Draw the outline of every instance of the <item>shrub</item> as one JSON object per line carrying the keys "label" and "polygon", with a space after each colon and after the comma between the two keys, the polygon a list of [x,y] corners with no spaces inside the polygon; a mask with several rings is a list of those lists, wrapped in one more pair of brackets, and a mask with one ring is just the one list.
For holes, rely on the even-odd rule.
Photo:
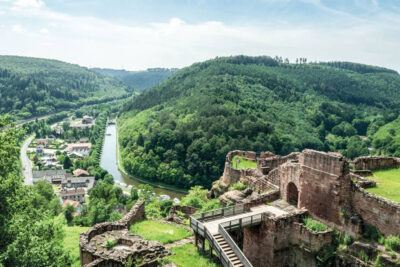
{"label": "shrub", "polygon": [[245,185],[241,183],[236,183],[233,185],[233,189],[235,190],[239,190],[239,191],[243,190],[247,188],[246,185]]}
{"label": "shrub", "polygon": [[400,236],[390,236],[386,239],[385,240],[385,248],[388,250],[393,250],[399,252],[400,252]]}
{"label": "shrub", "polygon": [[353,241],[350,235],[346,234],[343,240],[344,244],[346,245],[350,245]]}
{"label": "shrub", "polygon": [[116,239],[112,239],[106,238],[106,244],[105,244],[107,249],[111,249],[113,247],[117,244],[117,240]]}
{"label": "shrub", "polygon": [[369,257],[368,256],[365,252],[366,251],[362,250],[359,252],[359,259],[360,259],[365,262],[368,262],[369,261]]}
{"label": "shrub", "polygon": [[323,223],[316,220],[314,220],[310,217],[306,217],[303,221],[304,221],[305,226],[309,229],[313,231],[318,231],[316,232],[324,231],[328,229],[328,226],[324,224]]}
{"label": "shrub", "polygon": [[376,227],[369,225],[365,225],[363,233],[363,237],[369,240],[370,240],[378,242],[382,240],[382,236],[380,232]]}
{"label": "shrub", "polygon": [[389,253],[389,254],[392,259],[396,259],[396,255],[393,251]]}

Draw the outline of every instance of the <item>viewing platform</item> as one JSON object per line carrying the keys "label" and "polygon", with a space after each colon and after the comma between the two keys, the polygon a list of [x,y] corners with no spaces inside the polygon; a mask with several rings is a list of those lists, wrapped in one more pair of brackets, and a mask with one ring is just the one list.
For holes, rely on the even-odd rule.
{"label": "viewing platform", "polygon": [[203,250],[205,250],[205,240],[208,241],[210,248],[210,255],[212,255],[212,250],[215,251],[223,266],[242,267],[242,266],[249,267],[253,266],[229,234],[228,232],[234,230],[261,224],[264,216],[273,217],[284,215],[288,213],[283,207],[286,206],[281,203],[277,203],[277,205],[266,205],[264,204],[253,207],[243,204],[205,212],[203,213],[195,214],[190,217],[190,225],[195,233],[195,242],[197,247],[200,240]]}

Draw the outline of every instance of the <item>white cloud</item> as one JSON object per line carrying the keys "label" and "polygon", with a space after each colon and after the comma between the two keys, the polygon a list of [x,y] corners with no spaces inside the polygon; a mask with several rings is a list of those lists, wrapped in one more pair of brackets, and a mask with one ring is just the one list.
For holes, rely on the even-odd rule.
{"label": "white cloud", "polygon": [[48,34],[49,32],[47,28],[42,28],[41,30],[40,28],[40,33],[44,34]]}
{"label": "white cloud", "polygon": [[[310,60],[344,60],[384,66],[400,70],[400,55],[397,50],[400,39],[400,29],[393,24],[394,17],[383,16],[367,22],[355,22],[348,25],[331,27],[318,25],[305,26],[297,25],[280,26],[273,24],[256,27],[251,25],[235,26],[216,21],[197,23],[189,23],[177,18],[172,18],[167,22],[136,26],[126,25],[92,17],[73,16],[45,9],[35,9],[13,10],[13,16],[34,22],[28,29],[36,29],[31,31],[25,30],[19,24],[12,27],[15,32],[25,32],[19,35],[15,34],[3,35],[4,31],[0,28],[0,36],[4,36],[0,45],[0,50],[4,54],[15,54],[58,59],[87,66],[135,69],[143,69],[149,67],[180,67],[218,56],[226,56],[239,54],[280,56],[287,57],[293,61],[297,57],[306,57]],[[306,0],[318,4],[320,1]]]}
{"label": "white cloud", "polygon": [[41,0],[18,0],[15,4],[16,6],[24,8],[39,8],[43,6],[44,4],[45,3]]}
{"label": "white cloud", "polygon": [[23,31],[24,29],[21,25],[17,24],[12,26],[12,31],[18,33],[24,32]]}

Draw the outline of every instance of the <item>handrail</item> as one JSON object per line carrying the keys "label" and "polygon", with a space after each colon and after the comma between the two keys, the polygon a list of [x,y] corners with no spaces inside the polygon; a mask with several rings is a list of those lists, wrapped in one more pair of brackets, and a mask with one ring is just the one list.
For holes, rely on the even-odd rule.
{"label": "handrail", "polygon": [[212,210],[201,213],[193,214],[192,217],[198,220],[203,221],[212,218],[222,217],[227,216],[231,216],[249,211],[249,209],[243,204],[238,204],[240,205],[236,205],[219,209]]}
{"label": "handrail", "polygon": [[[190,225],[194,231],[194,232],[199,234],[208,240],[210,246],[216,253],[221,262],[224,267],[233,267],[234,265],[227,255],[222,249],[216,239],[204,225],[202,222],[210,218],[213,218],[225,216],[230,216],[247,212],[248,207],[242,204],[197,214],[190,215]],[[251,267],[253,266],[227,232],[233,229],[240,228],[247,226],[252,226],[260,223],[263,219],[264,213],[261,213],[253,215],[218,224],[218,230],[235,254],[240,260],[245,267]]]}
{"label": "handrail", "polygon": [[225,240],[229,245],[235,254],[240,260],[242,264],[246,267],[253,267],[253,266],[240,249],[237,245],[236,243],[227,232],[223,226],[221,225],[223,224],[219,224],[218,229],[219,229],[219,233],[222,235]]}
{"label": "handrail", "polygon": [[265,213],[258,213],[260,214],[256,214],[249,216],[237,219],[232,220],[230,221],[224,222],[220,224],[221,226],[229,231],[233,230],[237,228],[242,228],[248,226],[258,225],[263,219],[263,217]]}
{"label": "handrail", "polygon": [[190,225],[194,230],[197,234],[198,233],[207,239],[211,248],[215,251],[223,266],[226,267],[234,267],[234,265],[225,252],[220,246],[213,235],[210,232],[207,228],[205,228],[203,224],[196,219],[191,217],[190,218]]}

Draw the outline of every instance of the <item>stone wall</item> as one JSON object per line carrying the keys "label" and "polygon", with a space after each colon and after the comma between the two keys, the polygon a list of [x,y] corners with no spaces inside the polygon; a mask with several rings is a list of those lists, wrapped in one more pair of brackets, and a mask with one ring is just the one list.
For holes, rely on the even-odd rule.
{"label": "stone wall", "polygon": [[190,206],[186,206],[174,205],[171,207],[170,214],[173,214],[177,212],[178,211],[182,212],[185,216],[187,218],[188,218],[198,210],[198,208]]}
{"label": "stone wall", "polygon": [[[129,233],[129,229],[130,225],[137,221],[138,221],[145,217],[145,203],[139,200],[123,218],[115,222],[108,222],[97,224],[88,230],[80,235],[80,240],[79,244],[80,248],[80,252],[81,266],[123,266],[121,258],[123,258],[123,253],[115,253],[111,250],[110,253],[102,253],[97,250],[97,246],[91,245],[91,240],[103,236],[107,236],[118,239],[118,243],[124,243],[125,239],[135,240],[144,244],[148,244],[148,241]],[[165,254],[162,247],[158,244],[151,244],[150,245],[156,248],[161,254]],[[145,264],[142,266],[151,266]],[[119,265],[116,262],[119,262]]]}
{"label": "stone wall", "polygon": [[361,216],[363,220],[365,225],[371,225],[376,227],[385,235],[396,235],[400,234],[400,203],[396,203],[386,199],[367,192],[360,186],[355,183],[352,187],[352,205]]}
{"label": "stone wall", "polygon": [[376,182],[372,180],[366,178],[356,174],[357,173],[350,173],[350,177],[353,182],[358,184],[359,185],[363,188],[369,188],[374,187],[376,186]]}
{"label": "stone wall", "polygon": [[357,170],[371,170],[392,168],[396,168],[400,166],[400,158],[381,156],[368,156],[364,157],[360,157],[355,159],[352,163],[353,167]]}
{"label": "stone wall", "polygon": [[[287,266],[288,255],[292,254],[292,248],[300,249],[300,254],[297,255],[301,260],[309,263],[303,266],[316,266],[315,254],[324,246],[331,243],[333,238],[333,231],[329,230],[321,232],[315,232],[308,229],[301,223],[302,219],[307,213],[304,209],[297,212],[276,217],[265,215],[261,225],[244,229],[243,238],[243,251],[246,256],[252,263],[254,267],[263,266]],[[303,255],[304,252],[308,255]]]}
{"label": "stone wall", "polygon": [[266,177],[266,180],[270,183],[278,187],[280,186],[280,175],[278,169],[279,168],[274,168],[276,169],[271,170]]}
{"label": "stone wall", "polygon": [[275,190],[262,194],[260,194],[257,198],[253,199],[245,200],[247,201],[243,202],[245,205],[245,209],[249,209],[252,207],[253,207],[277,200],[279,198],[280,194],[279,195],[279,190]]}
{"label": "stone wall", "polygon": [[268,154],[269,157],[260,157],[258,160],[258,168],[259,168],[261,172],[263,168],[267,168],[270,171],[285,163],[289,161],[295,161],[297,160],[300,153],[298,152],[294,152],[286,156],[281,156]]}
{"label": "stone wall", "polygon": [[301,166],[299,181],[300,179],[299,208],[304,207],[315,217],[331,225],[334,225],[341,230],[346,230],[345,221],[342,215],[343,209],[351,205],[351,181],[349,173],[348,163],[342,155],[338,153],[327,153],[310,150],[304,150],[299,157],[299,163]]}

